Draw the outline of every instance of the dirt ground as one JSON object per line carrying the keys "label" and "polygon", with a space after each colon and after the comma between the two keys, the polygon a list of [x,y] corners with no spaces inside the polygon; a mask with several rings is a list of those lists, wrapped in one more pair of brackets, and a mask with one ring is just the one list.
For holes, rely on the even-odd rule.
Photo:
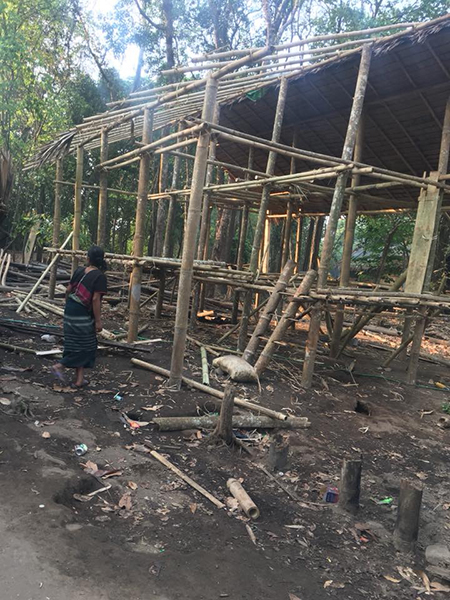
{"label": "dirt ground", "polygon": [[[296,503],[257,467],[265,462],[272,432],[251,432],[246,441],[257,456],[254,460],[237,450],[209,445],[206,432],[160,433],[151,424],[133,431],[120,420],[121,411],[148,422],[155,416],[194,415],[218,410],[210,396],[192,390],[168,391],[163,378],[131,366],[129,351],[100,350],[97,368],[90,375],[90,387],[78,392],[54,382],[48,368],[52,361],[29,354],[16,354],[0,349],[0,462],[1,490],[0,521],[0,600],[207,600],[229,598],[234,600],[415,599],[428,595],[447,598],[449,593],[426,591],[420,571],[424,567],[431,581],[437,580],[425,565],[424,550],[429,544],[450,543],[449,432],[437,425],[450,392],[436,388],[435,383],[450,384],[450,374],[447,368],[423,361],[420,365],[420,388],[403,385],[405,363],[396,360],[388,372],[378,368],[387,353],[371,345],[371,335],[365,335],[345,359],[347,365],[356,360],[353,371],[320,355],[313,390],[303,391],[299,384],[302,350],[289,345],[279,349],[285,360],[274,362],[262,381],[261,395],[254,385],[243,386],[243,396],[269,407],[310,418],[311,428],[290,432],[289,469],[276,477],[302,499]],[[423,482],[424,490],[418,550],[414,557],[395,552],[391,539],[396,517],[399,482],[404,477]],[[338,485],[342,458],[363,456],[362,503],[357,517],[347,516],[322,500],[323,486]],[[229,504],[221,511],[147,454],[138,451],[144,440],[150,441],[166,457],[222,501]],[[152,322],[146,336],[165,340],[152,346],[153,352],[132,354],[166,368],[170,362],[172,322],[167,318]],[[227,500],[227,478],[240,478],[262,513],[257,521],[250,522]],[[0,341],[33,348],[49,349],[39,336],[0,326]],[[190,346],[186,369],[197,381],[201,379],[199,347]],[[216,341],[227,327],[201,324],[194,336]],[[100,480],[84,471],[87,460],[104,470],[119,470],[118,476]],[[106,328],[116,330],[124,317],[117,311],[109,312]],[[73,446],[85,442],[89,449],[85,456],[76,457]],[[58,318],[44,320],[27,315],[19,318],[35,322],[59,324]],[[305,342],[305,330],[290,333],[290,341]],[[31,407],[32,415],[11,414],[11,408]],[[211,373],[211,385],[219,388],[226,381]],[[16,313],[3,308],[1,318],[17,318]],[[86,494],[109,485],[109,489],[87,498]],[[435,342],[442,345],[442,356],[447,352],[448,342]],[[391,504],[378,503],[387,496],[393,499]],[[257,541],[252,543],[248,526]]]}

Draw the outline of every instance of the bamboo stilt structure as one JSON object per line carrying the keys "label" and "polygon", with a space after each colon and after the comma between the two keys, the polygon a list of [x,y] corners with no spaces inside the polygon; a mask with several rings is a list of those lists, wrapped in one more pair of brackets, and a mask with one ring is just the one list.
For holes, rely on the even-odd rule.
{"label": "bamboo stilt structure", "polygon": [[[104,248],[106,241],[106,222],[107,212],[108,190],[107,183],[108,185],[108,175],[106,170],[102,169],[99,175],[98,215],[97,240],[97,245]],[[104,127],[101,132],[100,163],[105,162],[108,158],[108,133]]]}
{"label": "bamboo stilt structure", "polygon": [[293,260],[288,260],[280,275],[277,283],[261,315],[253,333],[243,353],[243,358],[248,362],[252,364],[254,360],[260,341],[261,336],[263,336],[269,327],[274,313],[281,299],[281,293],[284,292],[294,272],[295,264]]}
{"label": "bamboo stilt structure", "polygon": [[285,311],[261,353],[255,365],[256,372],[260,375],[268,365],[275,351],[277,343],[282,339],[291,323],[291,320],[294,319],[298,309],[298,303],[294,300],[299,296],[308,295],[316,277],[316,272],[310,269],[295,292],[293,299],[288,305]]}
{"label": "bamboo stilt structure", "polygon": [[[349,285],[350,279],[350,271],[357,215],[357,210],[358,200],[356,195],[352,194],[349,199],[348,210],[346,221],[344,244],[341,262],[340,287],[345,287]],[[337,312],[335,316],[333,331],[333,337],[330,347],[330,357],[336,357],[340,345],[344,318],[344,308]],[[363,155],[364,124],[364,111],[361,116],[356,138],[354,153],[354,159],[357,161],[362,161]],[[358,186],[360,182],[360,174],[354,174],[352,177],[351,186],[354,187]]]}
{"label": "bamboo stilt structure", "polygon": [[[150,171],[151,157],[149,154],[143,154],[140,159],[137,206],[136,213],[135,231],[133,243],[133,254],[137,257],[142,256],[144,247],[144,240],[148,187]],[[139,323],[140,305],[142,274],[142,266],[134,263],[130,281],[129,310],[129,322],[127,340],[128,343],[132,343],[137,339]],[[150,143],[153,135],[153,111],[147,108],[144,114],[144,126],[142,139],[143,143]]]}
{"label": "bamboo stilt structure", "polygon": [[[72,250],[80,250],[81,213],[82,207],[82,184],[83,170],[84,150],[83,146],[78,146],[76,152],[76,172],[74,194],[74,210],[73,229]],[[75,255],[72,260],[72,275],[78,267],[79,261]]]}
{"label": "bamboo stilt structure", "polygon": [[[183,244],[183,249],[177,301],[177,308],[174,333],[174,337],[169,384],[175,388],[180,389],[182,378],[188,321],[189,303],[192,283],[194,258],[201,212],[201,205],[206,172],[210,137],[209,131],[203,131],[199,136],[197,146],[190,195],[188,216]],[[209,77],[207,83],[202,114],[202,119],[211,120],[214,116],[218,86],[217,79]]]}
{"label": "bamboo stilt structure", "polygon": [[[53,232],[52,243],[53,247],[58,247],[59,243],[61,224],[61,201],[62,185],[57,182],[63,179],[63,165],[62,160],[60,157],[56,162],[56,177],[57,183],[55,183],[54,209],[53,222]],[[49,289],[48,294],[50,299],[53,299],[55,294],[58,261],[56,261],[53,266],[50,272]]]}
{"label": "bamboo stilt structure", "polygon": [[[366,45],[362,49],[357,81],[342,154],[343,160],[350,160],[353,156],[357,132],[362,111],[368,79],[372,50],[371,45]],[[339,220],[349,173],[345,172],[338,175],[334,192],[323,245],[318,273],[318,287],[322,288],[326,286],[337,226]],[[302,380],[302,384],[306,387],[311,386],[320,327],[321,308],[314,308],[311,314],[309,333]]]}
{"label": "bamboo stilt structure", "polygon": [[[264,232],[265,223],[270,196],[270,187],[264,186],[261,198],[257,222],[255,228],[251,255],[249,267],[250,272],[256,275],[258,267],[258,259]],[[280,85],[276,110],[272,133],[272,142],[277,143],[280,139],[283,119],[288,87],[288,80],[282,77]],[[238,348],[242,351],[246,344],[248,328],[248,316],[251,310],[252,302],[252,293],[246,293],[243,305],[241,321],[241,329],[239,337]],[[267,162],[266,171],[267,176],[274,176],[277,154],[274,150],[270,150]]]}

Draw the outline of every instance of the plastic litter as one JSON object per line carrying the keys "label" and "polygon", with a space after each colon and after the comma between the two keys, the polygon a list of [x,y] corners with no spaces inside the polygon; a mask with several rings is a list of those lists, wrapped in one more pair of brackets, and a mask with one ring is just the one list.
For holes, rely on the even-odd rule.
{"label": "plastic litter", "polygon": [[82,456],[87,453],[88,449],[87,445],[83,443],[75,446],[74,451],[77,456]]}

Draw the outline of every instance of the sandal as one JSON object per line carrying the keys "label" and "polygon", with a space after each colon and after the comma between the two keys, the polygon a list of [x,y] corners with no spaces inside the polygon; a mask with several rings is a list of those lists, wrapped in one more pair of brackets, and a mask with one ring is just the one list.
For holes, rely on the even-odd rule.
{"label": "sandal", "polygon": [[86,380],[82,380],[84,381],[79,385],[75,384],[77,383],[73,383],[72,382],[71,387],[75,389],[80,389],[88,386],[89,384],[90,383]]}

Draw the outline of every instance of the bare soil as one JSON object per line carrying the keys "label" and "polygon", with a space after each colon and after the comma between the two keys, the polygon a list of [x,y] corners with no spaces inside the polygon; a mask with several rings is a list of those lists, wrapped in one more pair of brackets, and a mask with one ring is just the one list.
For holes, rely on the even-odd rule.
{"label": "bare soil", "polygon": [[[90,387],[75,391],[54,382],[49,371],[51,360],[0,350],[0,397],[12,401],[19,411],[24,404],[30,407],[33,415],[9,414],[9,407],[0,405],[1,544],[0,549],[0,598],[28,600],[192,600],[226,598],[241,600],[314,600],[337,598],[352,600],[386,598],[417,599],[425,590],[420,574],[405,580],[396,567],[426,568],[423,550],[432,543],[450,543],[450,484],[448,480],[449,432],[437,425],[450,392],[436,388],[435,382],[450,384],[448,368],[421,361],[419,388],[404,385],[405,364],[396,360],[388,372],[379,368],[387,353],[370,345],[370,336],[363,335],[344,363],[334,363],[321,353],[313,390],[305,391],[299,386],[302,350],[290,345],[279,348],[284,361],[274,362],[262,381],[262,393],[253,384],[243,387],[244,396],[269,407],[311,419],[311,429],[290,432],[290,461],[288,470],[276,476],[302,499],[298,504],[260,470],[256,463],[265,461],[272,432],[251,432],[246,441],[255,453],[255,460],[238,450],[209,445],[206,432],[159,433],[152,424],[133,431],[120,420],[121,411],[147,422],[155,416],[191,415],[218,410],[213,398],[185,387],[179,392],[169,391],[163,378],[131,366],[129,351],[100,350],[97,367],[90,375]],[[425,484],[417,555],[403,556],[394,550],[391,539],[396,517],[399,482],[406,477]],[[324,485],[338,485],[342,458],[363,456],[362,504],[357,518],[339,512],[338,507],[322,502]],[[148,455],[134,449],[145,440],[151,442],[160,452],[228,506],[221,511]],[[170,363],[172,324],[170,317],[152,322],[146,336],[165,340],[152,346],[153,352],[133,355],[167,368]],[[226,482],[229,477],[240,478],[261,511],[261,518],[251,523],[229,502]],[[36,337],[0,326],[0,341],[46,350],[49,346]],[[122,474],[100,481],[84,471],[86,460],[97,464],[99,469],[118,469]],[[186,368],[192,377],[201,380],[199,347],[190,346]],[[227,327],[201,324],[195,332],[197,338],[214,342]],[[113,331],[125,320],[120,311],[109,311],[106,327]],[[305,330],[292,331],[288,342],[304,344]],[[90,449],[84,457],[76,457],[73,446],[85,442]],[[112,487],[83,502],[83,496],[109,483]],[[211,373],[211,385],[220,388],[226,381]],[[2,309],[2,318],[17,318],[16,313]],[[438,349],[447,354],[448,342],[436,342]],[[393,497],[392,505],[378,504],[384,497]],[[245,525],[249,525],[257,541],[254,545]],[[352,372],[346,367],[356,359]],[[449,595],[433,592],[437,598]]]}

